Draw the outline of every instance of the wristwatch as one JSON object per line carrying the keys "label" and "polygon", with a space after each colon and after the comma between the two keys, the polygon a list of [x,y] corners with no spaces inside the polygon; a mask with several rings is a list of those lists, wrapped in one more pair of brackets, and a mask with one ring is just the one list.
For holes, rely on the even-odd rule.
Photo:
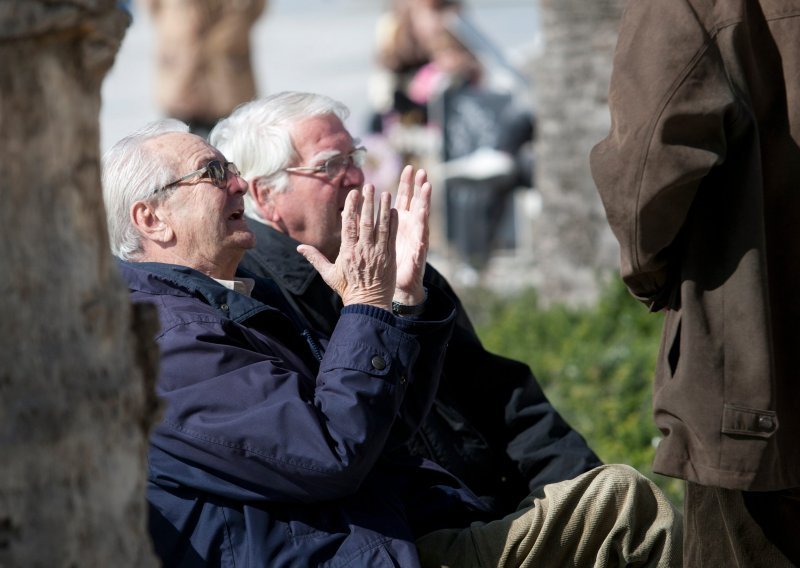
{"label": "wristwatch", "polygon": [[393,300],[391,305],[393,314],[399,316],[416,316],[422,314],[424,310],[428,295],[428,291],[426,287],[424,287],[424,297],[421,303],[414,305],[407,305]]}

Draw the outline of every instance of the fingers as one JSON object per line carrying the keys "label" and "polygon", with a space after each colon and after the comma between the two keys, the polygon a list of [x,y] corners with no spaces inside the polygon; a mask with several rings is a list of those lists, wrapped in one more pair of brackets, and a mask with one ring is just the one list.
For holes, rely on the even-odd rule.
{"label": "fingers", "polygon": [[365,242],[370,243],[374,242],[374,236],[373,231],[375,226],[374,217],[374,186],[371,184],[366,184],[362,190],[362,196],[363,198],[361,207],[359,229],[359,238]]}
{"label": "fingers", "polygon": [[[376,229],[376,244],[380,249],[388,251],[393,250],[394,244],[394,239],[392,236],[392,218],[396,219],[398,213],[391,208],[391,194],[385,192],[380,195],[378,222]],[[396,221],[394,230],[396,234]]]}
{"label": "fingers", "polygon": [[389,210],[390,217],[389,222],[389,233],[388,250],[391,256],[396,256],[396,251],[395,246],[397,238],[399,224],[398,217],[398,213],[396,209],[390,207]]}
{"label": "fingers", "polygon": [[414,198],[418,195],[421,187],[427,182],[427,172],[423,169],[418,169],[415,176],[414,187]]}
{"label": "fingers", "polygon": [[411,184],[413,168],[411,165],[406,165],[402,170],[398,186],[397,195],[395,202],[395,208],[401,211],[407,210],[412,199],[413,189]]}
{"label": "fingers", "polygon": [[359,231],[359,213],[358,213],[361,197],[361,193],[354,189],[348,193],[342,214],[342,234],[341,232],[342,247],[350,247],[354,246],[358,239]]}
{"label": "fingers", "polygon": [[427,181],[423,181],[415,192],[414,198],[412,204],[412,210],[419,212],[426,217],[429,215],[430,209],[432,190],[431,184]]}
{"label": "fingers", "polygon": [[318,271],[325,281],[331,284],[328,280],[329,271],[334,267],[321,252],[311,245],[300,244],[296,250],[305,257],[312,266]]}
{"label": "fingers", "polygon": [[[427,180],[427,172],[423,169],[418,169],[415,174],[412,165],[407,165],[402,171],[398,187],[397,198],[395,202],[395,207],[399,212],[419,210],[428,208],[430,203],[430,185]],[[427,195],[421,191],[425,184],[428,184]],[[413,184],[412,183],[412,173],[413,175]]]}

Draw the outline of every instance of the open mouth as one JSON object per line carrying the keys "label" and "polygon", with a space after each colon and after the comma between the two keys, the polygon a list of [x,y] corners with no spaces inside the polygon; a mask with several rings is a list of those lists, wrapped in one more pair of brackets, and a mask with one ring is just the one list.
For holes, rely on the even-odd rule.
{"label": "open mouth", "polygon": [[237,221],[242,219],[244,215],[244,214],[243,210],[237,210],[229,216],[229,220]]}

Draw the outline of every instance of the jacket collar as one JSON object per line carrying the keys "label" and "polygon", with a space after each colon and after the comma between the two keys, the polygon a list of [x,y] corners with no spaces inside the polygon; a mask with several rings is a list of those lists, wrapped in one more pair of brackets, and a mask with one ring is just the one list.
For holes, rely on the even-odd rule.
{"label": "jacket collar", "polygon": [[248,318],[262,311],[275,309],[258,299],[262,290],[255,290],[252,298],[229,289],[203,273],[184,266],[153,262],[131,262],[118,260],[120,272],[131,290],[138,290],[143,292],[196,297],[225,314],[227,318],[238,322]]}
{"label": "jacket collar", "polygon": [[[248,225],[256,237],[257,246],[246,253],[255,258],[259,264],[267,270],[275,281],[283,288],[297,296],[302,296],[308,289],[319,274],[316,270],[296,249],[300,242],[264,223],[248,218]],[[270,255],[264,254],[264,250],[270,250]]]}

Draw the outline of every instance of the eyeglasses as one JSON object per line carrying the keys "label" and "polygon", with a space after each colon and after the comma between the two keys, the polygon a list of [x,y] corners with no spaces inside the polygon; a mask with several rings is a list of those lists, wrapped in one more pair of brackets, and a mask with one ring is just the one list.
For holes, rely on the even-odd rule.
{"label": "eyeglasses", "polygon": [[347,154],[341,154],[327,159],[323,164],[316,166],[301,166],[284,168],[284,171],[291,172],[324,172],[328,179],[332,180],[344,172],[352,165],[360,169],[365,162],[367,151],[365,147],[360,147]]}
{"label": "eyeglasses", "polygon": [[227,171],[236,176],[240,176],[240,172],[236,165],[231,162],[222,162],[218,160],[211,160],[204,167],[194,171],[154,191],[154,194],[165,190],[195,176],[207,173],[209,179],[218,188],[223,189],[226,187],[227,177]]}

